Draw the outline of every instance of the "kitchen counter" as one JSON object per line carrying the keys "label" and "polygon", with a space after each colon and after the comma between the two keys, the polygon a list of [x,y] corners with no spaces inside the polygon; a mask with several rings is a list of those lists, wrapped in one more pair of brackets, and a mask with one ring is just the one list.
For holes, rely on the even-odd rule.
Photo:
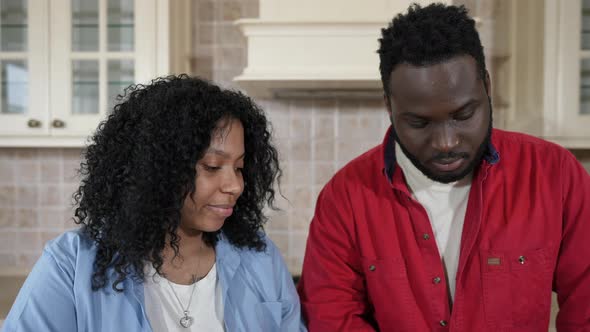
{"label": "kitchen counter", "polygon": [[15,299],[30,270],[28,269],[11,267],[9,268],[0,268],[0,328],[4,320],[10,310]]}

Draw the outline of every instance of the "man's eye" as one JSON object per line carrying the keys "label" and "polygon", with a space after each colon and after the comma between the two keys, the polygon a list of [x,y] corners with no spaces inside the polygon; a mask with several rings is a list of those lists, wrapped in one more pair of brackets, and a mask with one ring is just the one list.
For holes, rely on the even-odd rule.
{"label": "man's eye", "polygon": [[427,121],[421,120],[408,120],[408,124],[413,128],[425,128],[428,123]]}
{"label": "man's eye", "polygon": [[454,116],[454,119],[458,121],[464,121],[469,119],[473,116],[474,112],[473,111],[469,111],[467,112],[461,113]]}

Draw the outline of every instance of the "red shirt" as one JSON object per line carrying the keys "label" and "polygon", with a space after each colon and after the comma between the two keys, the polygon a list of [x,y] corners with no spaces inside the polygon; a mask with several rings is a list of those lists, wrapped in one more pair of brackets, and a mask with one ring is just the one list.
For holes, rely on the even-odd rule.
{"label": "red shirt", "polygon": [[442,262],[426,211],[411,195],[399,167],[395,167],[395,158],[389,131],[383,143],[355,159],[337,173],[321,192],[310,228],[299,291],[304,314],[310,331],[510,331],[547,331],[550,313],[551,292],[556,290],[561,308],[557,320],[558,331],[590,331],[590,177],[573,155],[561,147],[527,135],[494,130],[491,144],[483,161],[474,174],[463,228],[454,302],[451,309]]}

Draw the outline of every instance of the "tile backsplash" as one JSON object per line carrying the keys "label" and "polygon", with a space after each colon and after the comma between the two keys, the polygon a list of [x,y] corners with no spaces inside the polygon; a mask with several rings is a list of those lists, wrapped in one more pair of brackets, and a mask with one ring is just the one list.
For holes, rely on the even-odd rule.
{"label": "tile backsplash", "polygon": [[381,142],[388,125],[388,118],[381,101],[326,100],[303,101],[299,100],[263,100],[259,102],[268,113],[273,126],[275,141],[278,147],[284,174],[281,184],[281,190],[286,199],[280,198],[277,202],[282,211],[269,213],[271,217],[267,229],[270,236],[282,250],[292,273],[296,274],[300,272],[309,223],[313,215],[316,197],[325,184],[339,168],[358,155]]}
{"label": "tile backsplash", "polygon": [[15,266],[30,267],[39,256],[44,243],[65,230],[77,226],[72,222],[71,196],[78,184],[78,179],[76,171],[80,161],[80,149],[30,148],[1,148],[0,153],[0,266]]}

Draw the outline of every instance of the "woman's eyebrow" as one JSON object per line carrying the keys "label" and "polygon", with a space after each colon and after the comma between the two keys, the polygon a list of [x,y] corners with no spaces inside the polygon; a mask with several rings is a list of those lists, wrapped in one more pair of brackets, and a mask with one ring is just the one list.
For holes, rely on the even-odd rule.
{"label": "woman's eyebrow", "polygon": [[[222,157],[227,159],[231,158],[230,154],[222,150],[214,148],[209,148],[206,152],[206,154],[211,153]],[[241,159],[242,158],[245,156],[245,152],[241,154],[237,159]]]}

